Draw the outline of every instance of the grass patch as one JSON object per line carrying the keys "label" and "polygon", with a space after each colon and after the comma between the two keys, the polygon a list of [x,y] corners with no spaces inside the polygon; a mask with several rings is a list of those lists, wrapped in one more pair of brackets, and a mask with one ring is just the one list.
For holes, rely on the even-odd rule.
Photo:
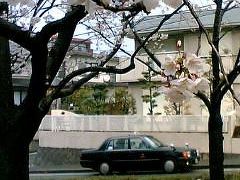
{"label": "grass patch", "polygon": [[[186,174],[166,175],[165,174],[149,175],[122,175],[102,176],[89,176],[91,177],[83,176],[75,178],[68,178],[66,177],[62,179],[65,180],[209,180],[209,176],[207,172],[205,173],[200,173],[196,174],[192,173]],[[225,175],[225,180],[239,180],[240,178],[240,172],[226,172]],[[39,178],[31,178],[31,180],[54,180],[54,178],[46,178],[43,177]],[[57,178],[58,180],[63,178]]]}

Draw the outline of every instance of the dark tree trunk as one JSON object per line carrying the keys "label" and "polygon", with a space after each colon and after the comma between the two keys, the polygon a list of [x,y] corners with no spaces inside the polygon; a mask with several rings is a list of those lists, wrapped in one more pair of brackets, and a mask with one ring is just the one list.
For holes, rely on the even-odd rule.
{"label": "dark tree trunk", "polygon": [[7,145],[1,144],[0,149],[0,174],[1,180],[29,180],[29,166],[28,168],[29,160],[29,149],[28,145],[24,145],[19,143],[20,142],[13,142],[12,140],[8,140],[12,143]]}
{"label": "dark tree trunk", "polygon": [[223,163],[224,159],[223,146],[223,137],[222,130],[223,124],[222,119],[220,113],[221,112],[217,110],[215,111],[212,110],[210,113],[209,122],[209,155],[210,175],[210,179],[213,180],[224,180],[224,170]]}

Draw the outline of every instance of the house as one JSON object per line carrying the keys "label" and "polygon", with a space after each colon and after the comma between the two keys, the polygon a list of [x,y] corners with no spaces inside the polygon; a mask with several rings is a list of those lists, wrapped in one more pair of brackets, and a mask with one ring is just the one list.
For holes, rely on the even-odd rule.
{"label": "house", "polygon": [[[93,67],[99,65],[100,61],[101,58],[105,56],[105,54],[104,53],[100,54],[95,54],[93,53],[93,49],[91,49],[91,46],[92,42],[91,41],[87,39],[73,38],[68,50],[66,57],[60,69],[57,77],[58,81],[75,70],[82,68],[89,67]],[[89,82],[94,83],[101,83],[107,81],[109,81],[114,82],[116,78],[115,79],[115,75],[111,74],[102,73],[97,76],[89,81]],[[109,62],[108,62],[106,66],[113,66],[115,67],[118,63],[118,58],[112,58],[114,59]],[[81,75],[74,78],[73,81],[76,81],[80,79],[86,75],[86,74],[82,75]],[[53,39],[54,41],[54,36]]]}
{"label": "house", "polygon": [[[76,70],[88,67],[92,67],[97,66],[101,63],[101,60],[105,58],[106,54],[104,52],[99,54],[93,53],[93,49],[91,49],[91,46],[92,42],[88,39],[73,38],[70,45],[67,53],[66,56],[52,85],[54,86],[58,84],[61,80],[63,78],[67,75]],[[99,73],[99,74],[92,78],[87,84],[88,85],[99,83],[115,83],[116,81],[116,74],[108,73]],[[105,66],[110,67],[110,66],[115,67],[119,62],[119,57],[115,57],[109,61]],[[54,102],[53,101],[52,107],[53,109],[57,109],[61,108],[61,100],[59,99]],[[80,75],[73,78],[72,81],[77,81],[85,77],[85,76],[90,73],[87,73]],[[53,43],[56,38],[57,37],[53,37],[51,43],[50,41],[49,46],[52,46],[52,41]],[[73,104],[69,102],[69,109],[73,109]]]}
{"label": "house", "polygon": [[[163,63],[166,56],[170,56],[174,57],[178,52],[176,44],[179,40],[182,42],[181,51],[195,53],[198,51],[198,55],[203,58],[210,58],[211,47],[210,47],[204,34],[200,36],[200,33],[196,22],[189,11],[181,11],[164,23],[162,27],[158,32],[158,34],[168,34],[168,38],[158,43],[154,40],[148,43],[148,45],[157,58]],[[233,67],[240,45],[240,31],[239,27],[240,23],[240,8],[236,7],[231,9],[224,14],[222,25],[222,37],[220,41],[220,55],[222,56],[224,67],[227,73]],[[148,106],[147,104],[142,102],[141,97],[143,94],[148,93],[139,86],[138,79],[142,77],[142,71],[146,71],[148,68],[136,60],[136,68],[127,74],[117,76],[117,81],[128,83],[128,90],[135,93],[132,93],[137,101],[137,110],[138,114],[146,115]],[[148,16],[144,17],[135,23],[134,30],[142,37],[147,35],[155,29],[164,17],[163,15],[157,15],[155,16]],[[181,113],[188,115],[200,115],[207,114],[206,108],[200,100],[194,98],[189,101],[184,101],[181,108]],[[212,25],[213,27],[214,10],[205,9],[197,12],[200,19],[205,27],[209,32],[211,37]],[[222,108],[223,115],[230,112],[234,112],[236,107],[230,94],[226,94]],[[163,96],[159,96],[158,101],[159,106],[155,109],[155,113],[160,113],[164,114],[164,106],[169,106],[169,103],[165,101]],[[138,53],[138,57],[146,62],[148,61],[148,56],[143,50]],[[236,92],[239,92],[240,86],[240,77],[234,83],[233,87]],[[122,60],[120,68],[128,65]],[[138,43],[135,39],[135,44],[137,47]],[[198,43],[200,43],[200,48],[198,49]],[[128,35],[133,38],[133,35]],[[153,64],[153,66],[157,66]]]}
{"label": "house", "polygon": [[[61,80],[63,78],[68,74],[77,69],[91,66],[95,66],[99,64],[99,57],[104,56],[104,54],[94,54],[91,48],[91,40],[86,39],[73,38],[68,51],[65,59],[57,75],[52,84],[53,87],[58,84]],[[17,58],[14,66],[12,67],[13,75],[14,96],[15,104],[18,105],[22,102],[26,95],[28,86],[30,81],[31,69],[31,65],[28,58],[28,60],[23,59],[29,56],[29,52],[24,49],[19,47],[17,44],[10,42],[10,47],[14,50],[14,54],[18,54],[22,59]],[[110,74],[102,73],[95,77],[96,78],[91,79],[89,83],[116,82],[116,74]],[[59,99],[52,103],[52,109],[56,109],[60,108],[61,104],[61,100]],[[119,59],[114,57],[106,66],[113,66],[115,67],[118,63]],[[56,38],[54,35],[49,43],[49,47],[51,47]],[[77,80],[83,77],[85,75],[81,75],[83,76],[75,77],[72,81]]]}

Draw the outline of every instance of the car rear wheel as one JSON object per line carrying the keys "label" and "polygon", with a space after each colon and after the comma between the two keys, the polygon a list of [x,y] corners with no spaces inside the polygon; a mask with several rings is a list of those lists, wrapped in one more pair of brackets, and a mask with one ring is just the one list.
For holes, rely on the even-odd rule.
{"label": "car rear wheel", "polygon": [[106,162],[104,162],[100,164],[99,167],[99,171],[102,175],[106,175],[110,173],[111,171],[110,165]]}
{"label": "car rear wheel", "polygon": [[165,160],[165,161],[163,165],[163,170],[167,173],[173,173],[176,169],[176,163],[174,159],[169,159]]}

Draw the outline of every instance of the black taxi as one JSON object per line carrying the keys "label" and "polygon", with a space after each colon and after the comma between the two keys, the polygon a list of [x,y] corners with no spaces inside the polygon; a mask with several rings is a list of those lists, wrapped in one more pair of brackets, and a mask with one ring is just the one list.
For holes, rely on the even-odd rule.
{"label": "black taxi", "polygon": [[129,171],[148,170],[163,170],[167,173],[172,173],[181,170],[190,170],[192,165],[198,163],[200,159],[199,151],[195,149],[188,146],[180,147],[169,146],[161,142],[157,139],[152,136],[146,135],[129,135],[127,136],[112,137],[105,140],[101,146],[97,149],[85,150],[81,151],[80,156],[80,163],[83,167],[90,168],[100,172],[101,174],[105,175],[114,171],[123,172]]}

